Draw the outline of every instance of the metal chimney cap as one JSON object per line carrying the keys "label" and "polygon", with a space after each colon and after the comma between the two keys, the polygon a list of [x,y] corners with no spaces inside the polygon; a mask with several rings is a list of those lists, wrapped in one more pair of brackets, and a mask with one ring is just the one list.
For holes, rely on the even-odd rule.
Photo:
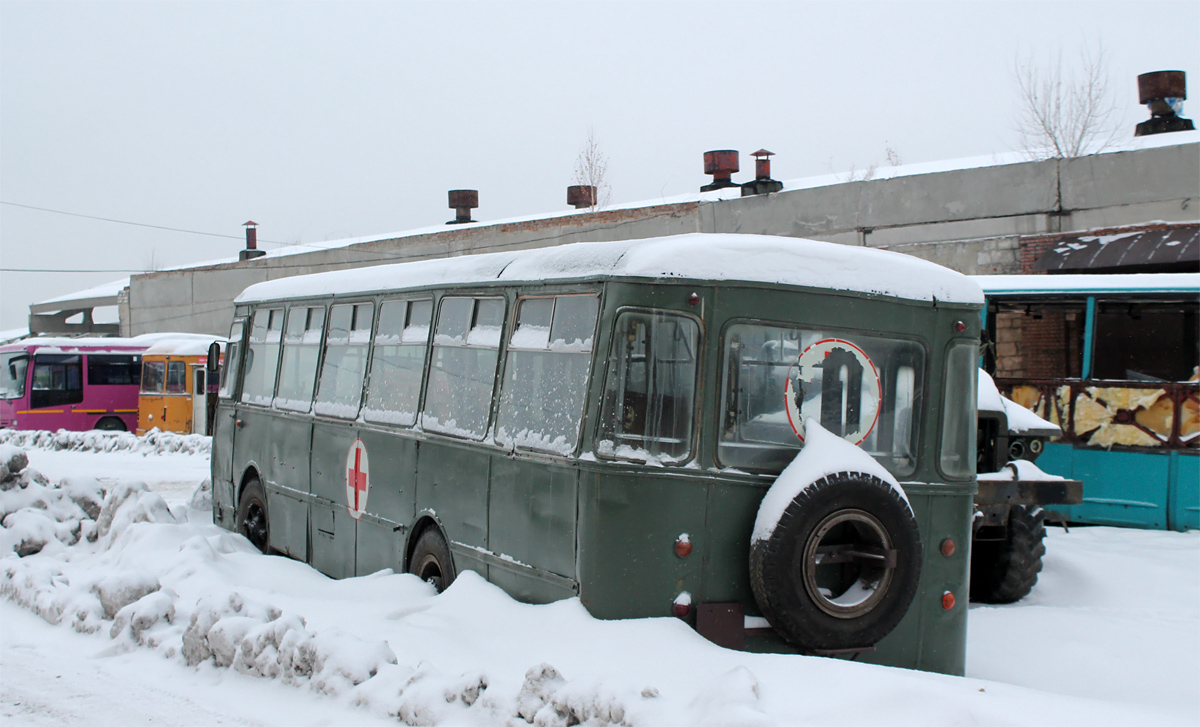
{"label": "metal chimney cap", "polygon": [[257,227],[258,225],[259,224],[251,220],[251,221],[244,222],[242,226],[247,227]]}
{"label": "metal chimney cap", "polygon": [[1173,70],[1144,73],[1138,76],[1139,100],[1140,104],[1147,104],[1153,100],[1172,97],[1186,99],[1186,75],[1184,71]]}
{"label": "metal chimney cap", "polygon": [[751,156],[757,159],[761,157],[764,158],[768,158],[776,154],[765,149],[761,149],[752,153],[751,152]]}

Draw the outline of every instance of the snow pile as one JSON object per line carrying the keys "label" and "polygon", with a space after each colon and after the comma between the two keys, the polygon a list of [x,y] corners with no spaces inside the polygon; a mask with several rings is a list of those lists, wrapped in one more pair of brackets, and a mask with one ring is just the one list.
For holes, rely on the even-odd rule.
{"label": "snow pile", "polygon": [[1059,426],[1044,419],[1028,409],[1001,395],[991,376],[980,368],[979,373],[977,395],[977,409],[1005,413],[1008,430],[1011,434],[1038,436],[1061,436],[1061,430]]}
{"label": "snow pile", "polygon": [[[197,488],[189,504],[177,514],[142,483],[120,483],[104,494],[97,480],[53,483],[27,466],[25,452],[4,444],[0,448],[5,476],[0,494],[0,594],[54,624],[69,625],[80,633],[105,635],[124,648],[142,646],[190,666],[205,664],[307,687],[319,693],[348,697],[351,702],[419,726],[441,723],[474,708],[485,724],[521,720],[535,725],[626,725],[623,703],[610,691],[569,682],[551,665],[543,663],[529,669],[511,697],[489,695],[489,677],[481,672],[443,673],[421,660],[415,667],[400,666],[396,654],[386,641],[361,637],[332,625],[310,626],[305,617],[271,600],[224,586],[220,571],[246,559],[298,566],[282,559],[262,559],[244,539],[204,523],[212,499],[207,482]],[[407,601],[433,599],[432,587],[410,576],[390,576],[385,572],[370,580],[407,591]],[[470,573],[460,578],[464,588],[494,589]]]}
{"label": "snow pile", "polygon": [[910,502],[895,478],[873,458],[857,446],[833,434],[821,426],[817,420],[809,417],[805,423],[805,445],[792,461],[780,474],[761,502],[752,533],[752,543],[769,539],[787,508],[800,492],[825,477],[842,472],[859,472],[877,477],[898,493],[905,503]]}
{"label": "snow pile", "polygon": [[154,429],[142,436],[137,436],[131,433],[93,430],[89,431],[69,431],[61,429],[55,432],[39,430],[6,430],[0,430],[0,444],[8,444],[27,449],[62,450],[84,452],[113,452],[126,451],[142,454],[207,454],[211,452],[211,437],[197,434],[181,434]]}

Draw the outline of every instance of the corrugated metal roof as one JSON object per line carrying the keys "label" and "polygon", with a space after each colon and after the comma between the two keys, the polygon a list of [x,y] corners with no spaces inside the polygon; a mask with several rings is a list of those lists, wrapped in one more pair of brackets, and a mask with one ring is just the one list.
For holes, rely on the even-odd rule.
{"label": "corrugated metal roof", "polygon": [[1200,225],[1183,225],[1157,229],[1137,230],[1109,235],[1064,235],[1058,245],[1045,252],[1034,264],[1034,271],[1053,272],[1100,270],[1131,270],[1149,268],[1187,270],[1200,270]]}

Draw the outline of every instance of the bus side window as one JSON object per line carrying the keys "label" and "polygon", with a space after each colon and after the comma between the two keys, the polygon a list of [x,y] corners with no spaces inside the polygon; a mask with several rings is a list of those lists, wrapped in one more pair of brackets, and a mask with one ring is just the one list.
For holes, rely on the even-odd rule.
{"label": "bus side window", "polygon": [[329,329],[314,411],[318,414],[350,419],[357,417],[361,399],[374,307],[372,303],[334,305],[331,309]]}
{"label": "bus side window", "polygon": [[508,446],[567,454],[574,453],[578,440],[590,370],[591,354],[598,309],[598,298],[590,295],[569,295],[553,297],[524,298],[520,301],[515,327],[509,340],[496,435],[497,441]]}
{"label": "bus side window", "polygon": [[599,454],[640,460],[659,459],[674,462],[686,460],[690,456],[695,413],[698,362],[699,328],[695,321],[685,316],[661,312],[626,311],[617,318],[601,416]]}
{"label": "bus side window", "polygon": [[237,378],[244,345],[242,341],[245,321],[242,317],[234,320],[232,325],[224,359],[224,365],[221,371],[220,379],[219,398],[228,399],[236,390]]}
{"label": "bus side window", "polygon": [[82,370],[81,355],[44,354],[35,356],[31,398],[31,408],[41,408],[81,403],[83,401]]}
{"label": "bus side window", "polygon": [[501,298],[448,297],[443,299],[436,330],[421,426],[429,430],[465,438],[482,439],[486,433],[489,421],[506,302]]}
{"label": "bus side window", "polygon": [[139,357],[135,355],[117,355],[89,354],[87,358],[87,381],[89,385],[138,385],[140,381],[140,374]]}
{"label": "bus side window", "polygon": [[282,309],[260,309],[254,313],[250,335],[242,396],[242,401],[262,405],[269,405],[274,392],[283,321]]}
{"label": "bus side window", "polygon": [[283,341],[283,350],[280,366],[278,390],[273,404],[280,409],[307,412],[312,404],[325,314],[323,307],[293,306],[289,311]]}
{"label": "bus side window", "polygon": [[411,427],[416,422],[421,385],[423,379],[432,313],[432,300],[388,301],[380,305],[379,323],[374,343],[368,387],[367,403],[363,411],[364,420]]}

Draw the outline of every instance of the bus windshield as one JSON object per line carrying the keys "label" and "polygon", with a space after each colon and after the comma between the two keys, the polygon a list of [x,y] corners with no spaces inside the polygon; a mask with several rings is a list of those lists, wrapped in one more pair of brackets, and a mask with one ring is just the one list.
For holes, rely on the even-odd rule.
{"label": "bus windshield", "polygon": [[17,353],[5,357],[0,366],[0,398],[7,399],[15,399],[22,398],[25,394],[26,379],[29,357],[27,353]]}

